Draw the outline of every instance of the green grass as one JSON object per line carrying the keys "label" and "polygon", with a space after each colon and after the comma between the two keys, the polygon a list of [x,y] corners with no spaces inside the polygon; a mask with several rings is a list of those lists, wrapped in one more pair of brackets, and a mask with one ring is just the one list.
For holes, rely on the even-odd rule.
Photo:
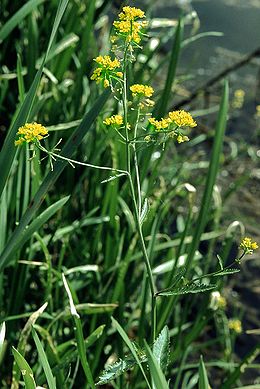
{"label": "green grass", "polygon": [[[1,114],[0,153],[0,387],[11,388],[44,386],[50,388],[92,388],[106,384],[108,388],[202,388],[213,387],[234,388],[254,382],[243,382],[240,365],[253,369],[260,367],[254,361],[259,351],[258,346],[245,357],[234,355],[238,334],[228,328],[228,318],[242,318],[242,313],[230,297],[226,309],[212,309],[212,290],[217,290],[225,297],[229,277],[236,277],[240,265],[236,262],[229,267],[235,257],[233,250],[244,234],[242,223],[228,227],[223,213],[227,200],[246,182],[243,178],[221,194],[216,188],[223,164],[228,163],[226,129],[228,114],[229,89],[227,79],[221,85],[215,128],[203,135],[200,128],[205,110],[192,106],[202,115],[195,118],[200,125],[189,132],[190,142],[179,144],[171,139],[161,143],[123,142],[123,136],[132,140],[137,112],[128,102],[132,99],[127,86],[136,83],[152,84],[155,90],[153,115],[160,119],[177,100],[177,90],[186,71],[179,68],[179,60],[183,50],[198,39],[210,42],[211,36],[219,36],[218,31],[194,34],[186,27],[187,17],[177,15],[175,28],[148,28],[148,36],[158,39],[157,49],[152,48],[147,37],[143,41],[142,58],[135,49],[136,60],[125,66],[122,101],[118,102],[110,88],[105,89],[91,80],[94,56],[109,54],[111,22],[106,15],[118,13],[111,1],[95,1],[81,2],[64,0],[14,2],[3,1],[3,18],[0,25],[0,110]],[[27,122],[40,122],[49,129],[49,135],[36,150],[34,159],[29,145],[15,147],[17,129]],[[124,111],[125,121],[121,135],[103,124],[103,118]],[[145,121],[137,128],[138,134],[152,131],[152,126]],[[156,17],[151,1],[147,14]],[[172,49],[164,56],[162,48],[166,46]],[[60,151],[53,150],[61,138]],[[132,130],[128,129],[127,122],[132,123]]]}

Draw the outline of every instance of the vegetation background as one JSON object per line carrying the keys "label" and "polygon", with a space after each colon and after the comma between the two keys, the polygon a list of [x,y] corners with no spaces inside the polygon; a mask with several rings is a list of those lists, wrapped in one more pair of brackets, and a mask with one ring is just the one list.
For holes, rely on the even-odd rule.
{"label": "vegetation background", "polygon": [[[149,291],[137,235],[128,183],[123,178],[103,183],[110,176],[107,172],[78,166],[74,168],[60,161],[52,173],[47,159],[38,164],[39,154],[31,161],[29,148],[14,148],[16,130],[27,121],[36,121],[48,127],[50,135],[44,143],[49,150],[62,138],[61,147],[68,157],[97,165],[123,167],[126,152],[114,133],[103,126],[103,118],[115,112],[117,103],[90,80],[93,69],[93,58],[100,54],[107,54],[112,23],[123,5],[123,1],[31,0],[27,2],[0,0],[0,110],[1,114],[0,133],[0,224],[0,317],[2,325],[0,339],[0,388],[18,388],[22,383],[21,367],[27,360],[38,386],[65,388],[88,388],[89,367],[96,383],[105,367],[128,354],[127,369],[134,363],[131,353],[118,331],[118,322],[141,355],[145,347],[144,339],[150,344]],[[162,116],[169,110],[182,108],[190,111],[199,124],[190,134],[191,142],[179,145],[170,142],[165,148],[152,146],[140,149],[139,158],[143,196],[150,205],[143,229],[158,289],[164,289],[182,269],[187,257],[192,258],[190,269],[193,278],[218,269],[217,253],[227,266],[237,257],[239,243],[245,234],[260,242],[259,223],[259,131],[260,127],[259,50],[257,31],[260,9],[258,1],[203,1],[156,2],[146,1],[130,3],[142,8],[151,22],[148,30],[149,38],[145,40],[129,75],[129,83],[150,83],[156,91],[155,100]],[[167,373],[171,388],[195,388],[201,385],[201,366],[206,367],[208,379],[212,388],[259,388],[259,315],[258,252],[243,258],[240,273],[217,279],[217,289],[226,302],[226,307],[212,306],[212,292],[158,298],[158,333],[168,324],[171,343]],[[103,387],[147,388],[139,369],[135,367],[120,375],[123,366],[114,365],[112,380]],[[215,123],[224,113],[220,109],[224,78],[229,79],[229,114],[226,132],[223,139]],[[66,277],[80,320],[72,318],[62,273]],[[230,326],[232,318],[242,322],[241,333]],[[219,155],[211,153],[219,141]],[[218,172],[217,178],[210,183],[206,178],[213,177]],[[202,354],[205,365],[199,363]],[[112,325],[111,315],[117,320]]]}

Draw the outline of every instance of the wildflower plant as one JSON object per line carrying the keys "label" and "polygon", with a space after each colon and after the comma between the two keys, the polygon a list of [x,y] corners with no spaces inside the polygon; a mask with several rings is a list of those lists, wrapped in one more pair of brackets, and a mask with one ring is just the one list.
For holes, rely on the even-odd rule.
{"label": "wildflower plant", "polygon": [[[104,384],[117,379],[124,372],[138,365],[143,377],[147,388],[169,388],[165,375],[170,356],[170,335],[166,323],[168,317],[182,297],[199,293],[210,292],[210,301],[200,317],[201,321],[205,320],[208,306],[213,313],[224,315],[227,302],[219,287],[221,278],[239,271],[239,265],[244,255],[251,254],[259,246],[249,238],[244,238],[240,245],[243,253],[229,265],[219,255],[215,260],[217,269],[210,272],[206,265],[205,270],[197,273],[192,265],[206,222],[206,214],[208,210],[216,177],[227,112],[227,85],[221,103],[216,139],[201,208],[184,265],[179,266],[178,261],[184,251],[187,238],[193,222],[192,215],[196,189],[189,184],[184,185],[188,193],[188,216],[183,234],[175,253],[176,258],[167,278],[163,272],[164,280],[159,282],[152,262],[154,244],[156,233],[148,231],[145,224],[151,208],[142,186],[145,180],[149,180],[143,167],[142,160],[150,146],[155,146],[163,153],[165,142],[178,144],[188,142],[197,123],[190,113],[184,110],[170,110],[167,114],[159,113],[154,100],[154,86],[147,83],[129,83],[129,74],[133,72],[138,52],[142,47],[142,41],[148,38],[147,30],[149,26],[144,11],[136,7],[124,6],[113,24],[111,52],[94,58],[94,68],[90,78],[101,89],[102,94],[80,125],[61,150],[56,147],[62,144],[61,138],[52,148],[48,149],[51,132],[41,124],[35,122],[22,124],[16,133],[16,139],[12,138],[12,145],[17,151],[25,150],[24,145],[29,145],[49,159],[51,170],[45,177],[13,235],[21,244],[33,235],[37,238],[36,246],[40,246],[46,258],[46,267],[41,267],[47,270],[46,293],[52,315],[45,316],[49,320],[53,320],[49,327],[55,327],[60,317],[67,315],[66,311],[54,312],[52,291],[55,287],[56,302],[59,300],[59,290],[52,280],[55,276],[55,284],[63,283],[74,325],[76,342],[70,340],[62,345],[61,349],[77,345],[77,351],[69,349],[66,361],[76,360],[75,379],[79,363],[81,363],[85,381],[93,389],[95,385],[95,369],[91,370],[87,355],[86,348],[101,337],[92,365],[97,368],[100,354],[104,344],[102,334],[105,326],[101,326],[86,340],[83,336],[83,328],[78,310],[86,311],[95,309],[94,304],[74,304],[78,297],[67,281],[66,277],[81,270],[77,265],[70,273],[62,263],[69,240],[64,239],[56,270],[52,266],[48,249],[48,242],[55,241],[56,235],[49,239],[43,240],[36,231],[55,212],[68,201],[67,197],[52,205],[30,224],[33,214],[46,195],[51,183],[53,184],[68,162],[73,168],[77,165],[103,171],[110,174],[102,183],[118,180],[123,181],[123,194],[128,193],[129,202],[119,198],[125,209],[125,214],[134,216],[130,223],[134,236],[125,260],[119,274],[112,301],[120,301],[118,284],[122,285],[129,264],[133,259],[132,247],[136,245],[141,251],[137,256],[143,265],[144,273],[141,289],[143,294],[138,311],[142,311],[140,322],[134,318],[134,327],[138,333],[140,344],[130,341],[129,337],[118,321],[112,318],[113,325],[132,354],[107,366],[100,375],[98,384]],[[123,158],[118,158],[112,166],[79,161],[71,158],[85,135],[85,128],[90,127],[104,105],[111,92],[115,104],[110,112],[101,113],[100,125],[116,142],[116,147],[111,146],[112,151],[124,149]],[[55,380],[41,343],[33,327],[32,336],[42,361],[49,388],[56,388]],[[36,388],[32,371],[25,360],[23,350],[20,344],[18,350],[14,349],[13,354],[17,365],[14,370],[19,368],[22,373],[28,373]],[[49,343],[47,352],[51,352],[51,358],[56,364],[53,371],[58,371],[64,360],[52,352],[55,346],[47,330],[36,327]],[[8,262],[19,245],[11,238],[1,255],[2,265]],[[199,384],[208,382],[202,357],[199,366]],[[238,334],[242,331],[241,323],[230,323],[225,326]],[[46,308],[47,303],[29,319],[30,326]],[[103,314],[109,309],[115,309],[115,303],[98,307]],[[112,289],[113,274],[104,287],[105,292]],[[118,261],[112,266],[108,266],[107,273],[117,272]],[[67,379],[63,373],[56,378],[62,386]],[[156,230],[157,214],[158,208],[152,211],[155,221],[151,229]],[[120,230],[117,217],[114,213],[110,220]],[[92,247],[100,245],[101,228]],[[106,204],[117,201],[109,191],[111,196],[106,197]],[[180,320],[177,324],[179,338],[184,323]],[[103,215],[99,218],[93,218],[97,224],[106,219]],[[144,334],[144,320],[148,322],[149,330]],[[181,352],[182,343],[174,352],[174,356]],[[75,222],[69,229],[79,227],[81,223]],[[146,365],[148,365],[152,377],[148,377]],[[91,329],[96,323],[96,315],[91,323]],[[122,233],[121,251],[123,251],[124,241]],[[176,387],[181,373],[177,372]],[[2,325],[0,331],[1,335],[6,329]],[[194,332],[199,326],[191,330],[192,337]],[[23,115],[24,120],[30,115]],[[110,249],[115,244],[110,242]],[[160,198],[159,202],[167,202]],[[64,232],[58,231],[57,236]],[[33,257],[33,251],[28,254]],[[63,268],[67,275],[62,273]]]}

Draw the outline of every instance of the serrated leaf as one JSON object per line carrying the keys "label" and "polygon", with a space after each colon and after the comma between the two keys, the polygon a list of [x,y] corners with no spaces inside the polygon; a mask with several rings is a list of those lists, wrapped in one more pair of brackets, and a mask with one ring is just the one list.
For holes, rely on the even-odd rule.
{"label": "serrated leaf", "polygon": [[163,372],[165,372],[168,364],[169,350],[170,342],[169,331],[167,326],[165,326],[162,330],[159,335],[156,339],[153,345],[153,354],[158,362]]}
{"label": "serrated leaf", "polygon": [[[136,361],[133,357],[129,356],[124,359],[120,359],[120,360],[108,366],[107,367],[101,374],[98,381],[97,385],[102,385],[107,383],[115,379],[124,373],[132,368],[137,365]],[[142,363],[147,361],[146,355],[140,356],[140,360]]]}
{"label": "serrated leaf", "polygon": [[201,355],[200,359],[199,370],[199,389],[208,389],[210,388],[208,380],[207,373],[205,365],[203,361],[203,357]]}
{"label": "serrated leaf", "polygon": [[181,287],[178,288],[178,287],[165,291],[159,292],[158,295],[163,296],[180,295],[185,294],[196,293],[200,293],[208,291],[213,289],[217,287],[216,286],[215,284],[199,284],[195,283],[193,284],[189,284],[185,286]]}
{"label": "serrated leaf", "polygon": [[231,268],[229,269],[224,269],[221,271],[213,275],[215,277],[228,275],[240,272],[240,269]]}

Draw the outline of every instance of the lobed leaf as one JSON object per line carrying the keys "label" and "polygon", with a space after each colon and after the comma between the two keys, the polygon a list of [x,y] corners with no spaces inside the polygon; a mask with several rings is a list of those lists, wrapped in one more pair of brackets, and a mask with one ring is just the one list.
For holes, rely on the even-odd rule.
{"label": "lobed leaf", "polygon": [[216,285],[214,284],[209,284],[196,283],[192,284],[189,284],[185,286],[181,287],[177,287],[166,291],[158,292],[158,295],[161,296],[167,296],[178,295],[189,294],[200,293],[208,291],[216,288]]}

